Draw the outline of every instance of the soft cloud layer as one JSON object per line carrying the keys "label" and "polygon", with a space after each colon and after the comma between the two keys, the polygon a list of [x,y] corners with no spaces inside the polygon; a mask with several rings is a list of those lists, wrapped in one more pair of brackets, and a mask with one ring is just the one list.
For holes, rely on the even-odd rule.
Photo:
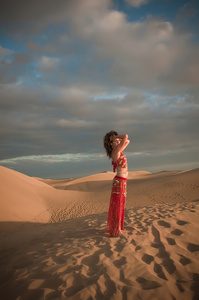
{"label": "soft cloud layer", "polygon": [[[199,76],[199,57],[198,34],[190,27],[183,28],[179,16],[186,13],[184,7],[179,7],[175,22],[156,15],[151,11],[149,16],[141,20],[130,21],[126,12],[117,10],[117,5],[108,0],[48,1],[40,3],[29,1],[20,1],[12,3],[13,10],[10,10],[10,1],[2,1],[3,8],[0,13],[2,37],[0,41],[0,80],[1,126],[0,137],[2,142],[0,157],[3,165],[14,166],[22,171],[27,156],[31,169],[33,161],[41,160],[45,169],[49,160],[45,157],[53,157],[50,161],[56,171],[56,176],[65,175],[60,171],[60,154],[64,158],[70,174],[73,166],[69,164],[80,152],[82,159],[79,163],[87,173],[102,170],[106,161],[102,144],[102,138],[107,131],[114,129],[120,132],[127,132],[132,141],[128,149],[132,170],[141,168],[156,171],[166,166],[181,168],[197,167],[199,100],[198,96]],[[197,11],[193,4],[185,18],[195,18]],[[128,1],[131,7],[142,7],[147,1]],[[101,156],[92,161],[96,168],[84,158],[94,154]],[[66,153],[70,159],[66,159]],[[134,153],[135,157],[129,153]]]}
{"label": "soft cloud layer", "polygon": [[147,3],[149,1],[147,0],[125,0],[127,3],[135,7],[138,7],[142,5]]}

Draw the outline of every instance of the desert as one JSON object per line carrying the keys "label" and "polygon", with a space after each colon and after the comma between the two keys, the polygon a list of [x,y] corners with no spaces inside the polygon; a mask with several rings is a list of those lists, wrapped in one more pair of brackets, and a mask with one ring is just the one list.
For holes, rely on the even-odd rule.
{"label": "desert", "polygon": [[106,224],[112,180],[114,176],[114,172],[105,172],[75,179],[64,179],[56,180],[50,179],[34,178],[1,166],[0,171],[0,261],[1,265],[0,286],[2,300],[43,299],[75,299],[92,300],[113,299],[129,300],[133,299],[190,300],[199,300],[199,169],[195,169],[180,171],[165,171],[157,173],[142,171],[129,172],[125,218],[125,228],[124,235],[112,238],[106,234]]}

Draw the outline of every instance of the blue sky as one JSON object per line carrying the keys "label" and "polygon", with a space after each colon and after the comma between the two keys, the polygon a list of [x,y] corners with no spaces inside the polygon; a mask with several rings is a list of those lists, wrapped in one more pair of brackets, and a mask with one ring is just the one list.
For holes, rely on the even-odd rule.
{"label": "blue sky", "polygon": [[180,1],[164,0],[160,1],[132,0],[121,1],[101,0],[76,0],[72,1],[60,0],[56,1],[46,0],[40,2],[25,0],[14,1],[2,0],[0,14],[0,95],[1,131],[0,164],[32,176],[48,178],[63,178],[84,176],[104,171],[111,171],[111,163],[105,155],[103,147],[103,137],[107,131],[114,129],[120,133],[128,133],[131,142],[126,151],[130,171],[143,170],[154,172],[165,170],[179,170],[197,168],[199,164],[198,143],[199,96],[199,7],[197,1]]}

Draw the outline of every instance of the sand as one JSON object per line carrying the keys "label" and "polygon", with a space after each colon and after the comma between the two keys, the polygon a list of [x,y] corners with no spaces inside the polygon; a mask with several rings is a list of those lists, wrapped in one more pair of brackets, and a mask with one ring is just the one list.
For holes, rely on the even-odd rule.
{"label": "sand", "polygon": [[136,299],[181,300],[199,300],[199,169],[180,171],[167,171],[154,174],[143,171],[129,173],[126,207],[124,236],[111,238],[105,233],[111,186],[114,173],[106,172],[77,179],[54,180],[29,177],[25,175],[4,167],[0,167],[0,263],[1,267],[0,278],[0,299],[16,300],[65,299],[101,300],[105,299],[128,300]]}

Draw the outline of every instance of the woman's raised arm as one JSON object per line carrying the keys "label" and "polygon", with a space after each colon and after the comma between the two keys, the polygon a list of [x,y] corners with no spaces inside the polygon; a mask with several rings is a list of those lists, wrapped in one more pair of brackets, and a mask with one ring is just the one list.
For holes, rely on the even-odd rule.
{"label": "woman's raised arm", "polygon": [[130,140],[128,140],[128,136],[127,134],[125,135],[120,135],[114,136],[115,141],[116,140],[119,139],[120,141],[120,143],[115,147],[114,152],[121,152],[127,147],[130,142]]}

